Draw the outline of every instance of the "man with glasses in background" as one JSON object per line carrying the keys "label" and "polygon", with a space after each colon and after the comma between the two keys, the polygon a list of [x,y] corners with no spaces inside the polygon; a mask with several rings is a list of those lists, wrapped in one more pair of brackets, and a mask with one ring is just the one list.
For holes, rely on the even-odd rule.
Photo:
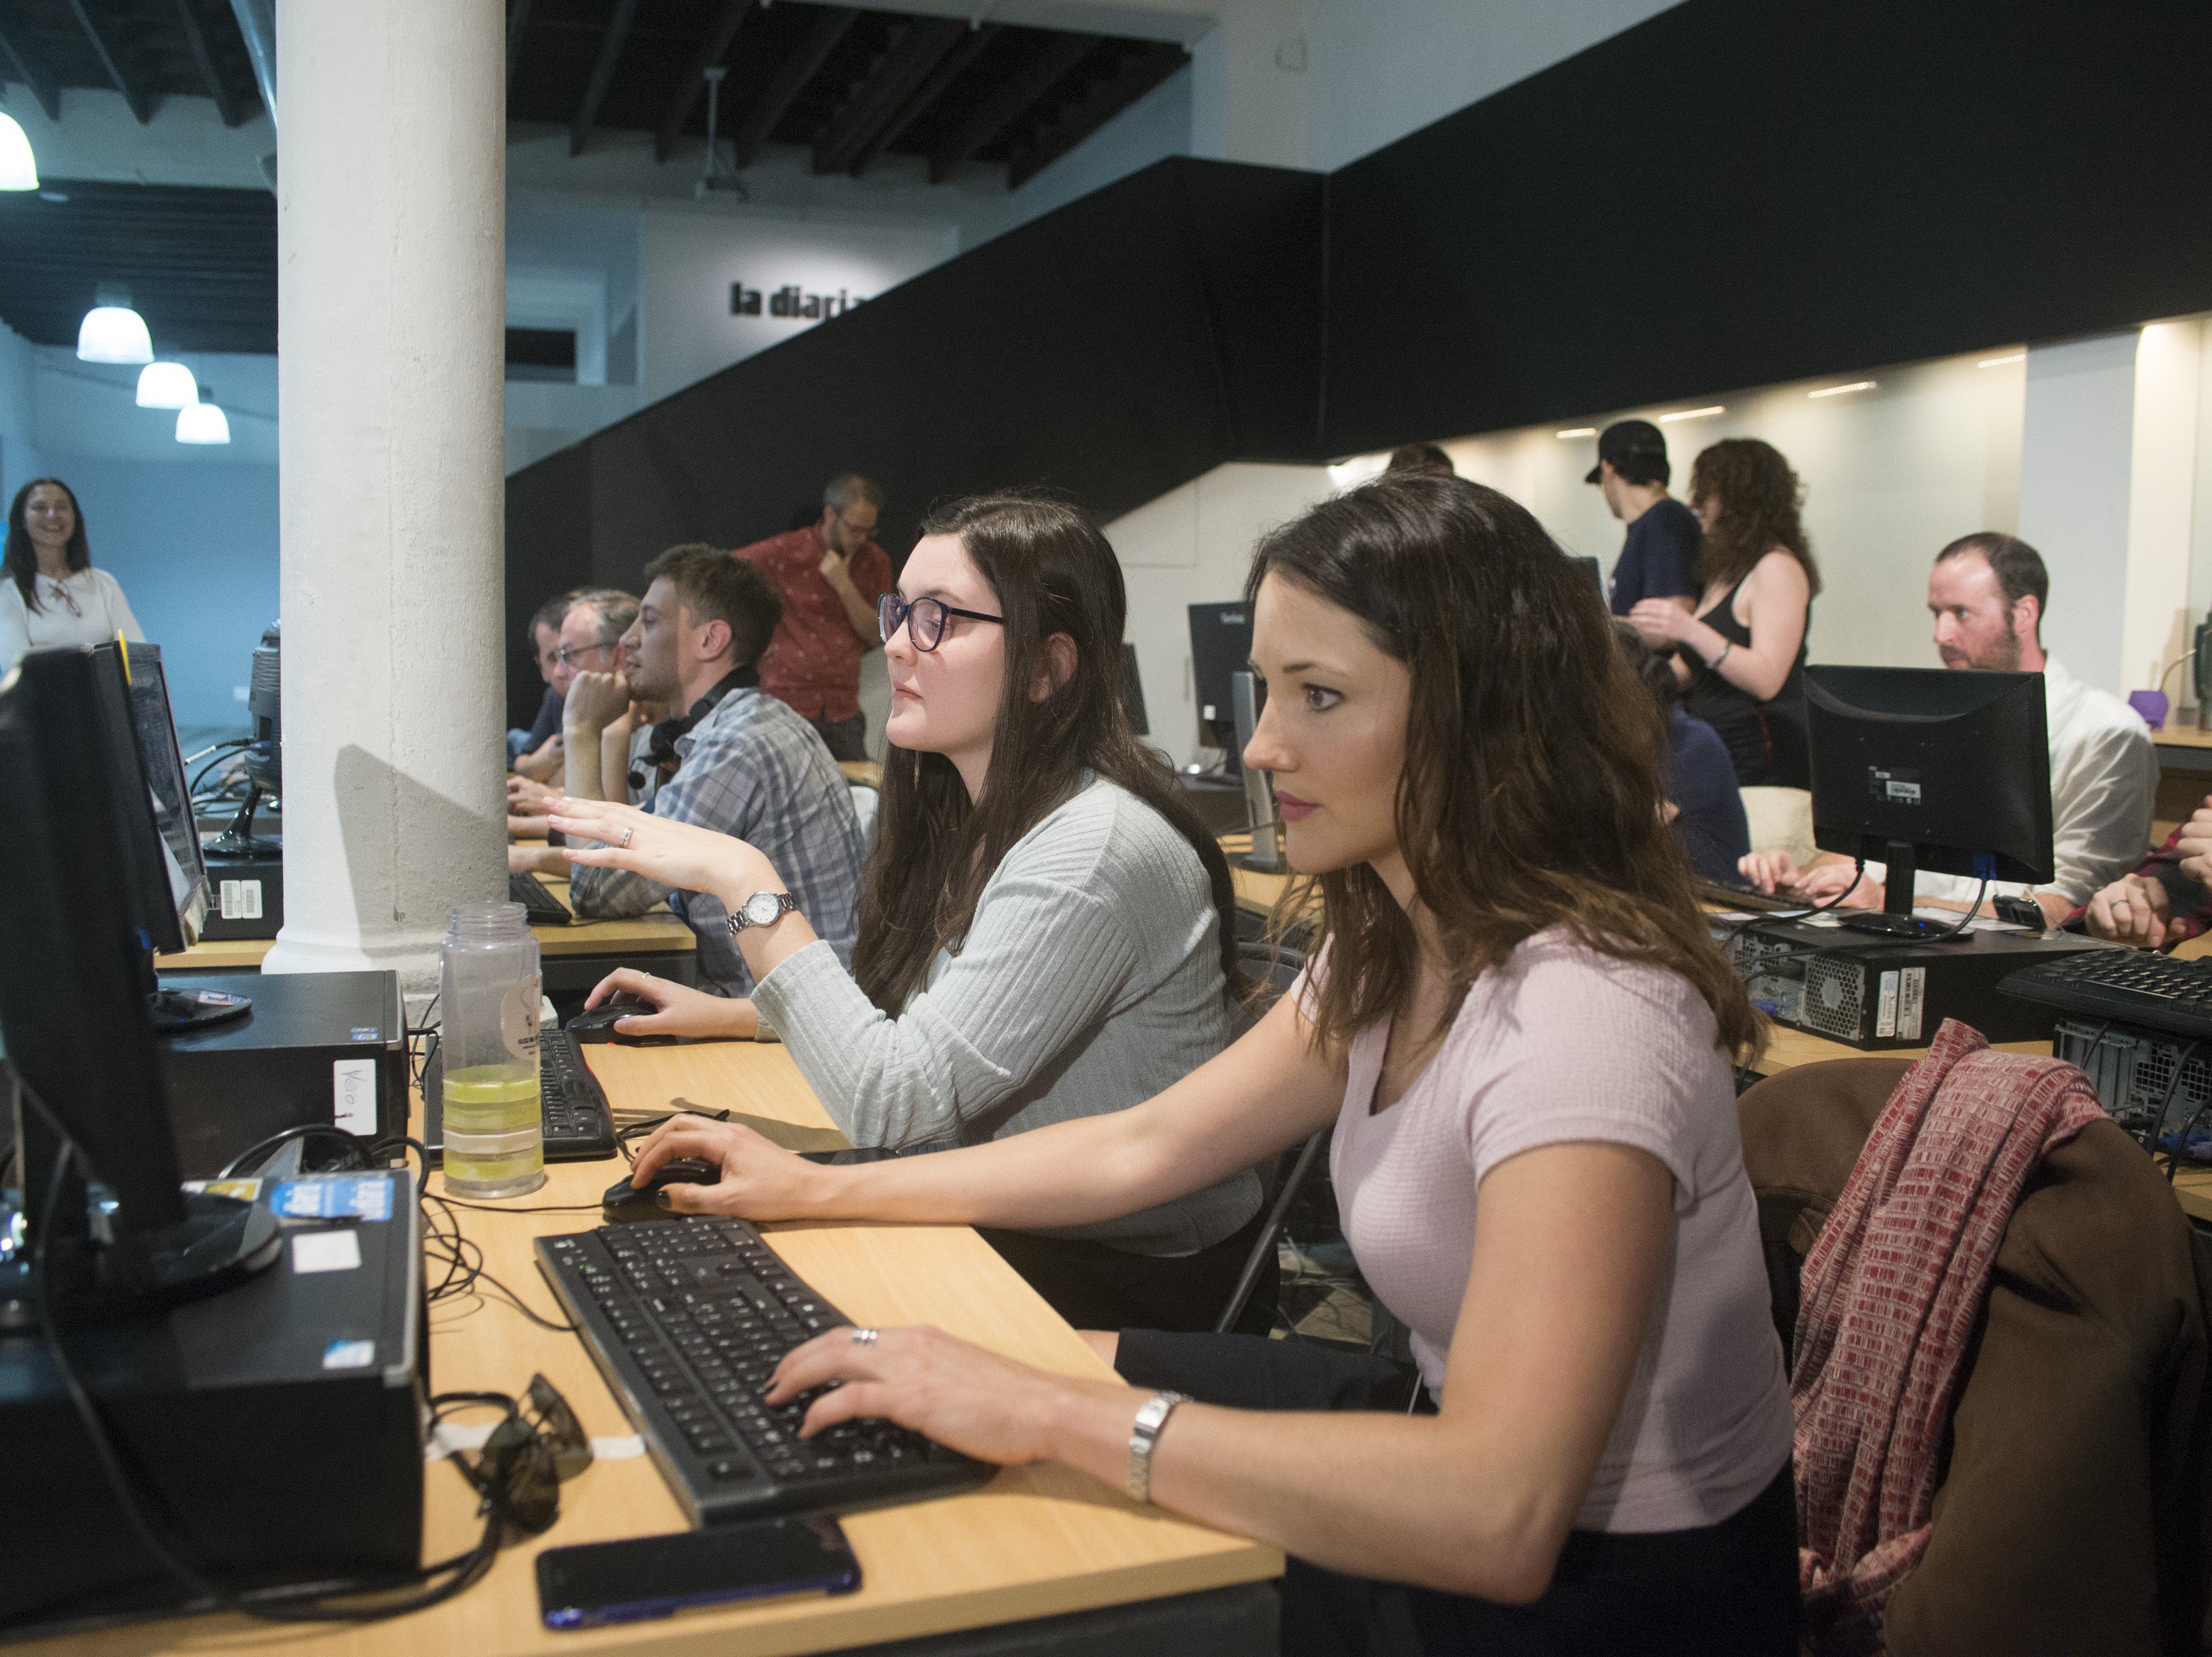
{"label": "man with glasses in background", "polygon": [[[775,586],[756,566],[696,543],[668,549],[647,566],[648,589],[622,643],[624,672],[579,671],[568,692],[565,725],[568,794],[578,798],[623,800],[607,784],[628,763],[627,796],[656,816],[747,840],[766,855],[817,932],[848,968],[856,929],[864,843],[848,781],[807,720],[762,688],[759,665],[783,608]],[[570,875],[569,899],[580,918],[635,916],[663,900],[695,930],[699,987],[726,997],[749,996],[753,982],[716,895],[672,889],[623,869],[568,865],[558,851],[510,847],[510,870]],[[636,697],[671,710],[636,746],[622,740],[617,723]]]}
{"label": "man with glasses in background", "polygon": [[[541,646],[540,665],[550,699],[557,695],[556,732],[566,718],[565,700],[579,671],[619,674],[623,669],[620,641],[638,612],[638,599],[613,588],[581,588],[549,602],[533,620],[533,634]],[[565,738],[547,741],[516,762],[507,784],[509,816],[538,817],[543,816],[544,799],[562,785],[565,764]],[[546,648],[543,624],[559,605],[550,648]]]}
{"label": "man with glasses in background", "polygon": [[884,498],[879,486],[866,477],[846,473],[825,487],[822,516],[817,524],[735,550],[732,556],[757,565],[775,582],[783,598],[783,616],[760,668],[763,687],[811,722],[839,762],[866,759],[866,723],[859,704],[859,669],[864,655],[882,644],[876,610],[879,599],[893,585],[889,558],[873,539]]}

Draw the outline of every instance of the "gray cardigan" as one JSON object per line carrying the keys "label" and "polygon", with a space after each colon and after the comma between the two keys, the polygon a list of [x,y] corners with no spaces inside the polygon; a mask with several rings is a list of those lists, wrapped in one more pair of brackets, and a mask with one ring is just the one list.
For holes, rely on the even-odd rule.
{"label": "gray cardigan", "polygon": [[[976,1143],[1064,1120],[1125,1108],[1157,1095],[1221,1051],[1230,1038],[1215,910],[1203,866],[1185,840],[1156,811],[1119,786],[1095,778],[1015,844],[989,877],[958,953],[941,952],[896,1019],[874,1007],[824,943],[796,952],[757,986],[754,998],[834,1120],[855,1145],[898,1148]],[[1229,1237],[1257,1211],[1260,1185],[1250,1171],[1161,1206],[1106,1223],[1047,1232],[1158,1256],[1188,1253]]]}

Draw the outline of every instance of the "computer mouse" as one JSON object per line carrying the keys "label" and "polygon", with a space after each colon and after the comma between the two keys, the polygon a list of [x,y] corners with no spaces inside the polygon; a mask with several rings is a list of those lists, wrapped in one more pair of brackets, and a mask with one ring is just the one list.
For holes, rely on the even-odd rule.
{"label": "computer mouse", "polygon": [[673,1184],[714,1185],[723,1177],[720,1165],[700,1158],[673,1158],[648,1178],[642,1187],[635,1187],[628,1177],[611,1186],[602,1198],[605,1219],[617,1223],[667,1217],[667,1211],[656,1201],[660,1191]]}
{"label": "computer mouse", "polygon": [[628,1035],[614,1029],[617,1021],[633,1015],[648,1015],[658,1011],[651,1001],[628,992],[618,992],[598,1007],[583,1010],[570,1018],[563,1028],[578,1044],[615,1041],[630,1045],[660,1045],[672,1043],[673,1038],[664,1035]]}

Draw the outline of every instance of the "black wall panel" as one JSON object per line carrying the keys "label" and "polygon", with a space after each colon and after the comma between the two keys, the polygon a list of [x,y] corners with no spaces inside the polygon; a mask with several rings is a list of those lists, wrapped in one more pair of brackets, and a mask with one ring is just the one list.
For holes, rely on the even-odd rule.
{"label": "black wall panel", "polygon": [[525,628],[538,606],[554,593],[586,584],[592,578],[589,537],[579,530],[588,524],[592,498],[590,455],[581,445],[561,452],[507,478],[505,509],[505,588],[507,725],[527,728],[532,725],[544,689]]}
{"label": "black wall panel", "polygon": [[1335,454],[2018,341],[2081,334],[2212,307],[2212,139],[2203,73],[2212,55],[2212,5],[2112,0],[1691,0],[1336,173],[1329,180],[1329,283],[1323,448]]}
{"label": "black wall panel", "polygon": [[[645,561],[681,539],[735,546],[785,530],[815,510],[823,483],[847,469],[875,476],[887,489],[884,543],[900,558],[930,504],[995,486],[1042,483],[1105,518],[1120,514],[1234,457],[1309,457],[1316,434],[1320,336],[1321,178],[1310,173],[1176,159],[1166,161],[928,271],[872,302],[685,389],[510,479],[507,567],[510,606],[525,616],[572,568],[634,591]],[[510,705],[536,704],[536,676],[511,676]]]}

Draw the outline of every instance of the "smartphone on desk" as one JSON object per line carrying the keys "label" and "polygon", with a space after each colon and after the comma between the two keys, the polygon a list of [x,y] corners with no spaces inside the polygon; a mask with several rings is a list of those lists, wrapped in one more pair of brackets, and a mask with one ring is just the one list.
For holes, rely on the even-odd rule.
{"label": "smartphone on desk", "polygon": [[542,1616],[549,1629],[568,1630],[656,1618],[690,1608],[809,1593],[846,1593],[857,1590],[862,1581],[859,1564],[834,1517],[767,1519],[665,1535],[549,1549],[535,1561]]}

